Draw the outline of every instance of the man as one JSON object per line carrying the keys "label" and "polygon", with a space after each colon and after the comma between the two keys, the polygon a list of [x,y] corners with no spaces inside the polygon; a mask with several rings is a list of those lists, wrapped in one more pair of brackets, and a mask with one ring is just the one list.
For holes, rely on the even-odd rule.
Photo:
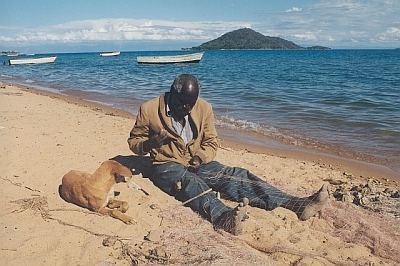
{"label": "man", "polygon": [[[270,185],[245,169],[236,167],[228,167],[214,161],[218,147],[217,134],[214,123],[214,117],[211,105],[199,96],[200,86],[199,82],[194,76],[187,74],[182,74],[175,79],[169,92],[146,102],[140,107],[135,124],[128,139],[128,143],[131,150],[138,155],[150,154],[153,161],[153,173],[151,178],[155,185],[170,195],[183,202],[189,201],[187,205],[207,219],[217,228],[221,228],[235,235],[241,234],[242,228],[242,222],[247,218],[246,209],[247,204],[268,210],[278,207],[283,207],[294,211],[301,220],[307,219],[319,212],[324,206],[328,199],[328,193],[326,185],[322,186],[320,190],[310,197],[302,198],[291,196]],[[235,208],[230,208],[220,201],[214,193],[204,193],[211,188],[221,193],[222,197],[241,203]]]}

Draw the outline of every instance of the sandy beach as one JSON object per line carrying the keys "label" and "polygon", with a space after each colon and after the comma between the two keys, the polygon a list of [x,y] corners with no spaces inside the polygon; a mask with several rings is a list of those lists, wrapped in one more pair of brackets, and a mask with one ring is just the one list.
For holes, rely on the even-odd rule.
{"label": "sandy beach", "polygon": [[[304,221],[299,221],[294,213],[279,207],[272,212],[250,207],[249,218],[245,223],[244,233],[237,237],[222,231],[215,231],[210,223],[157,188],[145,175],[150,159],[132,154],[128,147],[126,140],[134,122],[132,114],[72,97],[44,92],[10,84],[2,83],[0,87],[0,170],[1,197],[0,220],[0,265],[129,265],[133,263],[150,264],[215,264],[330,265],[337,264],[351,265],[368,264],[398,265],[400,261],[400,188],[399,177],[395,174],[366,163],[323,156],[318,154],[260,149],[255,146],[245,146],[228,138],[222,138],[216,160],[227,165],[244,167],[270,183],[293,195],[304,196],[313,193],[324,183],[329,183],[330,197],[329,206],[317,217]],[[135,224],[128,225],[110,217],[102,216],[66,202],[59,197],[58,190],[63,175],[73,169],[92,172],[104,161],[112,158],[142,172],[144,176],[134,176],[134,181],[147,191],[149,195],[120,183],[115,187],[120,193],[119,198],[128,202],[130,207],[126,214],[134,218]]]}

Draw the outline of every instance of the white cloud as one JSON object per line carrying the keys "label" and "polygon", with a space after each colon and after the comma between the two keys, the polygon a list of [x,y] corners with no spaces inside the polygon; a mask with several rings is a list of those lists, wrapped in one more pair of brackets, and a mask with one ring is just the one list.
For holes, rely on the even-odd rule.
{"label": "white cloud", "polygon": [[391,40],[400,41],[400,28],[392,27],[390,27],[384,32],[377,35],[376,38],[379,41],[384,41]]}
{"label": "white cloud", "polygon": [[400,12],[400,0],[320,0],[313,4],[301,7],[301,12],[293,12],[297,9],[293,7],[283,12],[276,14],[267,13],[262,21],[254,26],[262,33],[271,36],[278,36],[293,41],[302,45],[313,45],[317,44],[335,47],[348,47],[356,45],[366,47],[400,47],[398,30],[400,26],[399,16]]}
{"label": "white cloud", "polygon": [[289,12],[287,13],[294,12],[301,12],[302,10],[302,8],[298,7],[293,7],[291,8],[286,10],[285,12]]}
{"label": "white cloud", "polygon": [[7,42],[42,42],[46,41],[59,42],[103,41],[142,40],[178,40],[182,41],[193,40],[208,40],[219,36],[225,32],[244,27],[251,27],[251,23],[240,21],[229,22],[223,21],[201,22],[160,20],[140,19],[99,19],[97,20],[89,20],[73,21],[47,27],[28,29],[21,29],[17,30],[14,28],[8,32],[6,29],[0,29],[0,41]]}
{"label": "white cloud", "polygon": [[282,12],[273,13],[269,11],[263,16],[261,12],[254,16],[254,21],[187,21],[140,19],[105,19],[73,21],[52,26],[35,28],[21,28],[0,26],[0,44],[27,44],[43,42],[50,42],[73,43],[89,41],[134,41],[138,40],[151,41],[193,41],[204,42],[215,38],[229,31],[245,27],[250,27],[266,35],[281,37],[302,45],[324,45],[332,47],[348,47],[357,45],[367,47],[399,47],[400,11],[400,0],[317,0],[313,4],[300,7],[294,6]]}
{"label": "white cloud", "polygon": [[293,34],[293,36],[297,39],[307,41],[314,41],[318,40],[318,39],[315,33],[311,32],[305,32],[301,33]]}

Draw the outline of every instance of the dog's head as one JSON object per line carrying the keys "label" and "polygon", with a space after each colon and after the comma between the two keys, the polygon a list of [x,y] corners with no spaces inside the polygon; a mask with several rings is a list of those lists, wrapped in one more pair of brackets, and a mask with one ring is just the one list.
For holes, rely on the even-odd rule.
{"label": "dog's head", "polygon": [[117,162],[112,160],[109,160],[103,163],[104,164],[108,164],[106,165],[110,168],[110,172],[113,176],[114,174],[115,182],[118,183],[123,182],[127,182],[132,179],[132,171],[126,167]]}
{"label": "dog's head", "polygon": [[114,175],[116,183],[125,182],[127,182],[131,180],[132,178],[132,172],[127,167],[120,165],[114,173]]}
{"label": "dog's head", "polygon": [[132,175],[122,175],[118,173],[116,173],[114,174],[115,178],[115,182],[117,183],[124,182],[128,182],[132,179]]}

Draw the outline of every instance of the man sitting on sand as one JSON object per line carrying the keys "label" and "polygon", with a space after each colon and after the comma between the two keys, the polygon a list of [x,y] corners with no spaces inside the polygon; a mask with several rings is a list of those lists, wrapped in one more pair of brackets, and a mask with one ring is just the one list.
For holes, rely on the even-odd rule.
{"label": "man sitting on sand", "polygon": [[[218,147],[217,134],[214,123],[214,117],[211,105],[203,99],[199,98],[200,84],[196,77],[188,74],[182,74],[175,79],[169,92],[143,103],[140,108],[133,128],[128,139],[128,143],[131,150],[138,155],[150,154],[153,161],[153,173],[151,177],[153,183],[165,192],[184,202],[190,200],[186,205],[190,207],[211,222],[215,228],[221,228],[235,235],[241,234],[242,222],[247,218],[246,205],[258,207],[267,210],[271,210],[277,207],[283,207],[293,211],[301,220],[305,220],[317,214],[324,206],[328,200],[328,192],[325,184],[318,192],[308,197],[300,198],[289,195],[274,187],[243,168],[225,166],[214,160]],[[222,197],[241,203],[235,208],[230,208],[217,198],[215,193],[205,193],[211,189],[221,193]]]}

